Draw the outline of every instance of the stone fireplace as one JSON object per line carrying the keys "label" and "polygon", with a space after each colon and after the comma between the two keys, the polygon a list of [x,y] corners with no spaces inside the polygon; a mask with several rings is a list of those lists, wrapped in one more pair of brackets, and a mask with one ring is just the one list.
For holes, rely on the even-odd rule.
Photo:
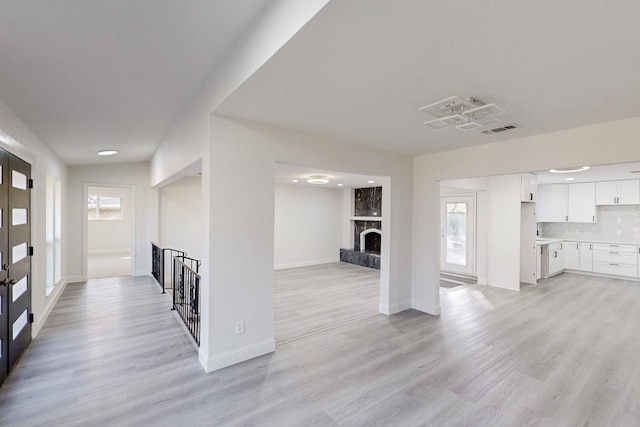
{"label": "stone fireplace", "polygon": [[382,246],[382,218],[381,214],[382,202],[382,187],[373,187],[371,188],[362,188],[354,190],[354,214],[350,219],[351,225],[353,232],[353,249],[340,249],[340,261],[377,269],[380,269],[380,257]]}
{"label": "stone fireplace", "polygon": [[375,228],[371,228],[364,231],[360,233],[360,252],[372,253],[380,255],[381,250],[381,240],[382,236],[381,231]]}

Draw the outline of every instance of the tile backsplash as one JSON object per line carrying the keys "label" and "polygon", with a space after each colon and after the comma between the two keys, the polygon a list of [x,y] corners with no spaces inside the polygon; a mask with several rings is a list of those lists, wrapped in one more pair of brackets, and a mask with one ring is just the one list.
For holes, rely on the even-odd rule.
{"label": "tile backsplash", "polygon": [[640,206],[636,205],[629,205],[625,206],[597,206],[597,223],[539,223],[538,230],[540,237],[546,237],[559,238],[567,240],[589,240],[607,242],[640,244]]}

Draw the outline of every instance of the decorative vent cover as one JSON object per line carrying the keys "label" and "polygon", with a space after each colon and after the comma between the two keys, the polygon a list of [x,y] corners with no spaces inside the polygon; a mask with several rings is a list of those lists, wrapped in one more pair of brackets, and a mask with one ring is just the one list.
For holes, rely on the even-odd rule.
{"label": "decorative vent cover", "polygon": [[487,134],[499,133],[502,132],[515,129],[519,127],[519,126],[514,123],[506,125],[503,127],[499,127],[488,130],[482,131],[482,133]]}

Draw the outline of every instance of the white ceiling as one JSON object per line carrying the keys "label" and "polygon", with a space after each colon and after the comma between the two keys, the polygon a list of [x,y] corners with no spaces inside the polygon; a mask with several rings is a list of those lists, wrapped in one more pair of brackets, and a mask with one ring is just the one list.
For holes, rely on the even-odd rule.
{"label": "white ceiling", "polygon": [[[610,2],[592,0],[490,1],[464,0],[441,2],[417,0],[333,0],[326,6],[271,59],[221,106],[219,113],[412,155],[464,147],[640,115],[640,79],[637,74],[640,69],[640,2],[633,0]],[[475,97],[487,103],[494,102],[508,111],[500,125],[515,122],[523,127],[517,130],[491,135],[481,134],[482,129],[464,132],[453,129],[431,129],[422,124],[428,117],[417,110],[422,106],[452,95]]]}
{"label": "white ceiling", "polygon": [[[382,186],[381,177],[369,175],[363,175],[334,171],[313,168],[304,166],[278,163],[276,163],[275,182],[279,184],[302,186],[307,186],[321,188],[364,188]],[[315,175],[321,175],[330,181],[329,183],[320,185],[307,183],[306,180]],[[299,181],[295,184],[293,180]],[[373,183],[368,182],[373,180]]]}
{"label": "white ceiling", "polygon": [[[628,163],[609,165],[591,166],[589,170],[572,173],[563,173],[559,174],[548,171],[541,171],[535,172],[538,184],[561,183],[570,183],[603,181],[612,180],[635,179],[640,178],[640,163],[635,162],[633,163]],[[567,181],[567,178],[575,178],[571,181]],[[586,165],[578,165],[581,166],[588,166]]]}
{"label": "white ceiling", "polygon": [[[512,0],[437,2],[418,0],[332,0],[219,108],[218,113],[275,125],[410,155],[459,148],[640,115],[640,79],[636,76],[640,66],[640,3],[636,0],[607,1],[581,0],[521,2]],[[165,133],[235,41],[255,19],[268,0],[55,0],[41,1],[3,0],[0,4],[0,99],[69,164],[148,160]],[[422,124],[429,118],[418,110],[421,106],[452,95],[473,96],[487,103],[495,102],[508,111],[500,124],[519,123],[521,129],[487,136],[479,130],[430,129]],[[105,148],[119,148],[120,154],[110,159],[97,159],[95,151]]]}
{"label": "white ceiling", "polygon": [[[230,47],[257,16],[268,0],[51,0],[41,1],[3,0],[0,4],[0,99],[68,164],[148,160],[165,133]],[[106,147],[120,150],[120,154],[107,159],[96,157],[95,152]]]}

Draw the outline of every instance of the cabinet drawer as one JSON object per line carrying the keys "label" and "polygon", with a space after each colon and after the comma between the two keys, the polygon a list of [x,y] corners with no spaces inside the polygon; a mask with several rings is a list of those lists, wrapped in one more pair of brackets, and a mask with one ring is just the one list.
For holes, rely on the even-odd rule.
{"label": "cabinet drawer", "polygon": [[605,252],[601,251],[594,251],[593,256],[593,261],[597,262],[622,264],[637,265],[638,258],[635,252],[627,252],[609,251]]}
{"label": "cabinet drawer", "polygon": [[600,262],[594,260],[593,265],[593,272],[605,274],[617,275],[622,276],[633,277],[637,276],[637,266],[635,265],[621,264]]}
{"label": "cabinet drawer", "polygon": [[605,251],[624,252],[637,253],[637,246],[633,245],[629,245],[607,244],[601,244],[595,243],[597,244],[593,244],[593,251]]}

